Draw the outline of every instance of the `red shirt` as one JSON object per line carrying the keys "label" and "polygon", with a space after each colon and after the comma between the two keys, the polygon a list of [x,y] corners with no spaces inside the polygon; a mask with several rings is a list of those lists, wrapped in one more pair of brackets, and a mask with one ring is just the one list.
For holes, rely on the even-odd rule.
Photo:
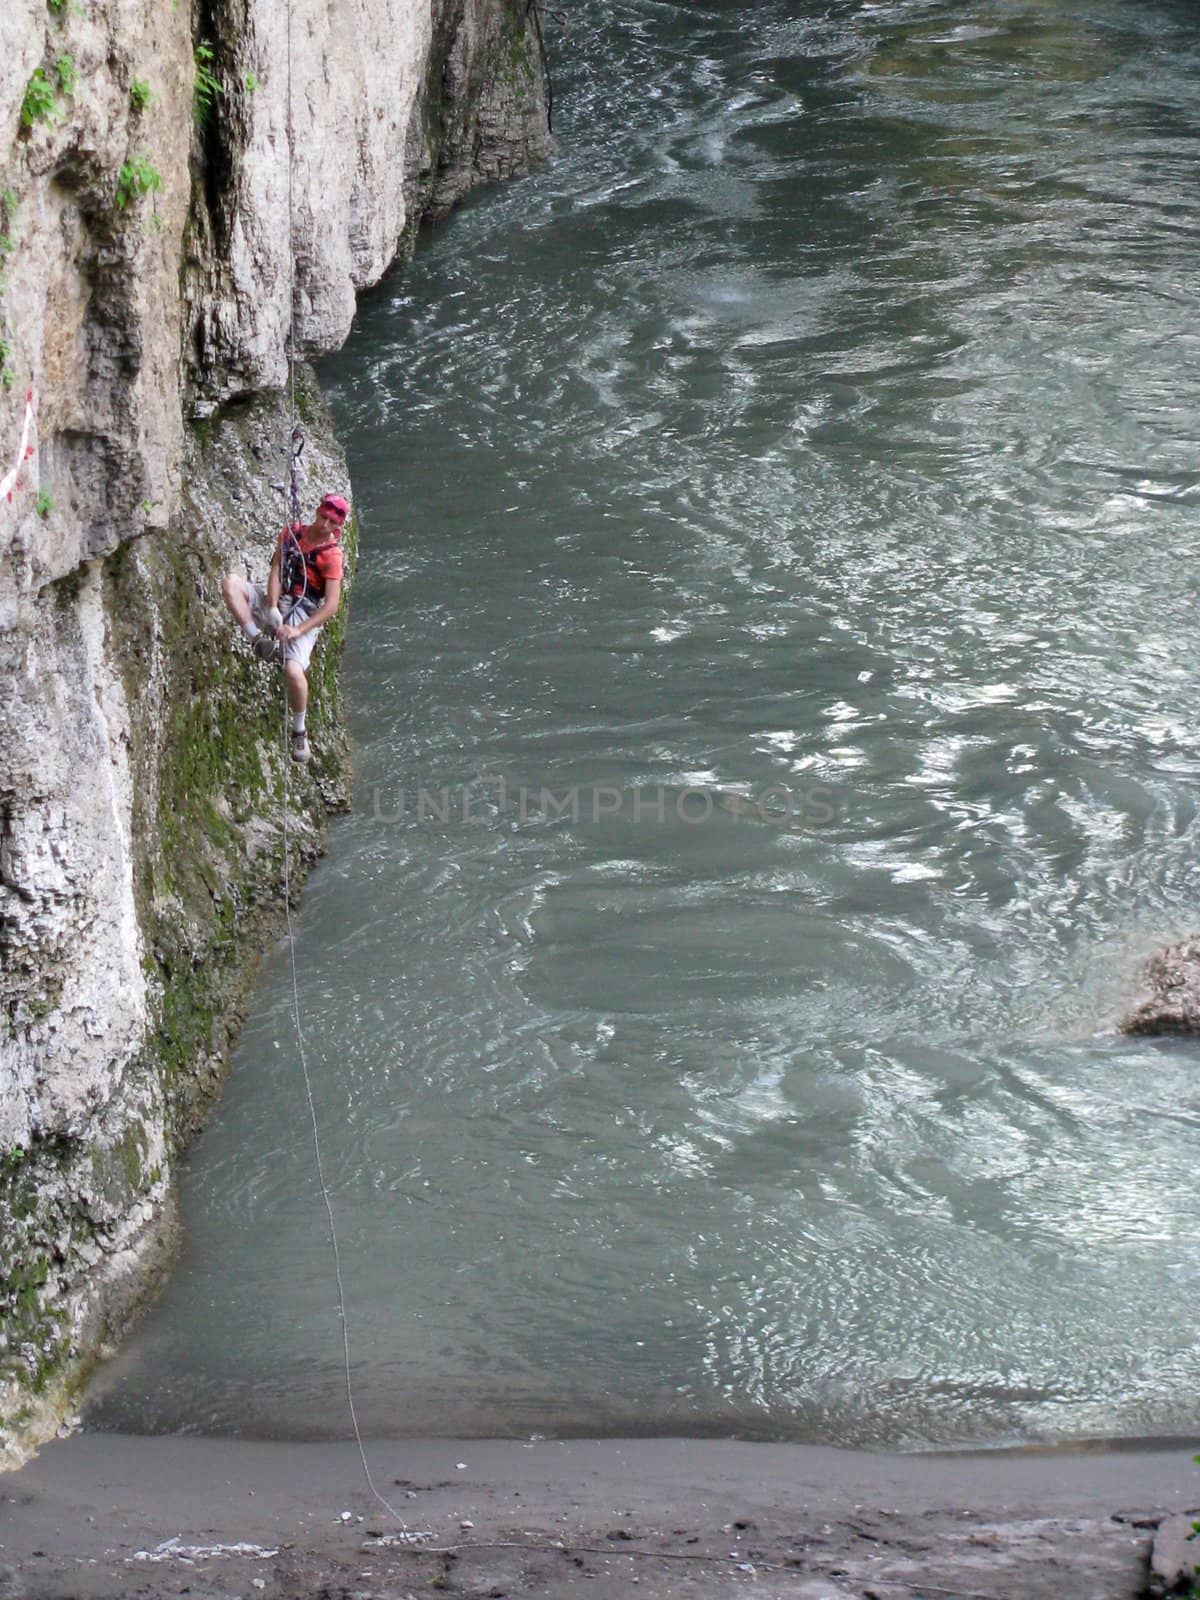
{"label": "red shirt", "polygon": [[292,530],[284,529],[278,539],[282,592],[294,598],[303,598],[317,606],[324,602],[326,582],[341,579],[343,574],[343,554],[337,543],[330,541],[310,546],[306,542],[311,529],[301,524],[295,524]]}

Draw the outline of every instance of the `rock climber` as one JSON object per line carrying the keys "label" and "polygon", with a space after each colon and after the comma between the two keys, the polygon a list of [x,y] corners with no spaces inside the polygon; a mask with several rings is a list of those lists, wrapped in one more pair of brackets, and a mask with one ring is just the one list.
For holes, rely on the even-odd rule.
{"label": "rock climber", "polygon": [[232,573],[222,580],[222,593],[228,609],[251,641],[256,656],[266,662],[282,662],[292,723],[289,751],[294,762],[307,762],[310,754],[306,731],[308,688],[306,670],[323,624],[336,614],[341,600],[343,559],[339,541],[350,510],[347,501],[335,493],[324,494],[310,525],[295,523],[280,533],[271,563],[266,590]]}

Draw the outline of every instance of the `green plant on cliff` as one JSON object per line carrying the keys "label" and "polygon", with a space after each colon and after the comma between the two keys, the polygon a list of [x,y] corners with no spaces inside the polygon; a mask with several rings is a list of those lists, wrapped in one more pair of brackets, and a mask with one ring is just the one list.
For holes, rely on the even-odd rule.
{"label": "green plant on cliff", "polygon": [[17,1143],[0,1157],[0,1183],[4,1182],[11,1174],[17,1171],[25,1160],[27,1153],[23,1145]]}
{"label": "green plant on cliff", "polygon": [[146,110],[156,101],[156,97],[148,81],[141,78],[134,78],[131,83],[129,93],[130,103],[134,113],[139,115]]}
{"label": "green plant on cliff", "polygon": [[196,45],[194,53],[193,112],[197,124],[202,127],[208,123],[218,98],[224,93],[223,86],[213,70],[215,54],[212,46],[204,40]]}
{"label": "green plant on cliff", "polygon": [[497,50],[497,72],[501,82],[512,91],[519,91],[533,82],[537,68],[531,51],[527,28],[528,17],[535,8],[518,5],[515,9],[507,11],[504,31]]}
{"label": "green plant on cliff", "polygon": [[27,128],[32,128],[37,122],[52,118],[57,102],[54,88],[43,68],[39,66],[34,71],[27,83],[21,107],[21,124]]}
{"label": "green plant on cliff", "polygon": [[55,63],[55,74],[59,89],[63,94],[73,98],[78,84],[78,73],[73,56],[69,53],[62,53]]}
{"label": "green plant on cliff", "polygon": [[8,258],[14,247],[13,232],[19,210],[19,200],[15,191],[9,187],[0,192],[0,293],[5,287]]}
{"label": "green plant on cliff", "polygon": [[53,509],[54,503],[52,495],[43,488],[38,494],[35,508],[38,516],[44,520],[48,518]]}
{"label": "green plant on cliff", "polygon": [[[18,197],[10,187],[0,192],[0,217],[3,226],[0,235],[0,295],[4,292],[7,286],[8,259],[13,249],[12,231],[19,207]],[[0,387],[7,389],[11,387],[15,377],[12,367],[12,352],[7,317],[0,309]]]}
{"label": "green plant on cliff", "polygon": [[138,200],[162,187],[162,177],[146,156],[136,155],[124,162],[118,173],[115,202],[117,208],[122,211]]}

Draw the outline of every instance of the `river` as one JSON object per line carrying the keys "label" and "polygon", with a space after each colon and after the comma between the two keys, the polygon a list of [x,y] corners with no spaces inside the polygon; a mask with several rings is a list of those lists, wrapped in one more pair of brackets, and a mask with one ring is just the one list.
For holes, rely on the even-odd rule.
{"label": "river", "polygon": [[[532,178],[482,193],[422,241],[415,262],[364,299],[350,344],[322,368],[350,457],[364,533],[346,666],[357,764],[354,814],[337,821],[296,925],[310,1060],[342,1248],[359,1415],[368,1433],[714,1433],[907,1447],[1187,1432],[1200,1386],[1200,1056],[1196,1046],[1125,1040],[1112,1027],[1147,952],[1200,926],[1198,523],[1200,41],[1193,4],[1167,0],[575,1],[554,41],[557,157]],[[101,1379],[91,1426],[306,1436],[346,1433],[339,1322],[281,948],[268,961],[222,1103],[187,1163],[184,1259],[151,1316]]]}

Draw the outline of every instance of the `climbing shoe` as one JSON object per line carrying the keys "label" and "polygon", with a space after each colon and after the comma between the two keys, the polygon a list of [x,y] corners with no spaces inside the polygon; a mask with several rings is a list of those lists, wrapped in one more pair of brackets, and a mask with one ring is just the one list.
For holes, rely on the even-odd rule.
{"label": "climbing shoe", "polygon": [[282,642],[273,634],[262,631],[252,640],[252,648],[258,659],[264,662],[278,662],[282,660],[283,654]]}
{"label": "climbing shoe", "polygon": [[291,735],[290,749],[291,759],[299,763],[307,763],[311,755],[305,731],[293,731]]}

